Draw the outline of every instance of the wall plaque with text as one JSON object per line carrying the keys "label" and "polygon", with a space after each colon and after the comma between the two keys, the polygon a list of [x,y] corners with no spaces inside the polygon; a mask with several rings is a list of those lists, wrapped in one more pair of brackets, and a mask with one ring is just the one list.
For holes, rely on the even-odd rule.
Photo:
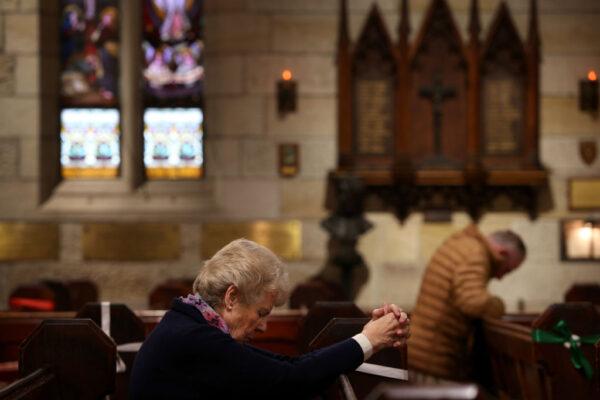
{"label": "wall plaque with text", "polygon": [[55,260],[59,258],[59,227],[57,224],[35,223],[17,223],[8,222],[4,223],[0,223],[0,261],[42,260]]}
{"label": "wall plaque with text", "polygon": [[234,222],[206,223],[201,226],[201,259],[207,259],[211,257],[224,246],[235,239],[244,238],[254,241],[268,248],[284,260],[298,260],[302,258],[302,227],[301,222],[296,220],[284,221],[277,221],[257,220],[259,221],[239,222]]}
{"label": "wall plaque with text", "polygon": [[568,182],[568,202],[570,210],[600,210],[600,177],[588,177],[586,178],[571,178]]}
{"label": "wall plaque with text", "polygon": [[88,223],[83,225],[83,235],[82,240],[83,254],[84,260],[144,261],[173,260],[179,258],[181,251],[180,225],[164,223]]}
{"label": "wall plaque with text", "polygon": [[484,79],[482,96],[483,108],[483,116],[482,123],[484,138],[484,152],[488,155],[508,155],[515,154],[520,148],[519,140],[522,136],[523,124],[523,98],[524,94],[522,85],[519,80],[509,76],[491,76]]}
{"label": "wall plaque with text", "polygon": [[363,154],[383,155],[389,153],[393,144],[393,82],[389,79],[358,79],[356,82],[354,97],[355,101],[356,129],[356,136],[357,154]]}
{"label": "wall plaque with text", "polygon": [[380,168],[384,165],[391,165],[393,158],[395,127],[395,90],[397,62],[392,42],[388,34],[383,20],[377,9],[373,8],[358,39],[352,58],[351,79],[351,106],[353,154],[356,164],[371,168]]}

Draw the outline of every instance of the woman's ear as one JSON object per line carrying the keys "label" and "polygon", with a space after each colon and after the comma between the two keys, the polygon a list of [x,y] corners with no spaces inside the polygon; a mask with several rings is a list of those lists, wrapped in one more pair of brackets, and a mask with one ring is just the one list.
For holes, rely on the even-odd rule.
{"label": "woman's ear", "polygon": [[227,289],[224,298],[224,306],[226,310],[231,311],[233,307],[239,300],[239,292],[238,288],[234,285],[232,283]]}

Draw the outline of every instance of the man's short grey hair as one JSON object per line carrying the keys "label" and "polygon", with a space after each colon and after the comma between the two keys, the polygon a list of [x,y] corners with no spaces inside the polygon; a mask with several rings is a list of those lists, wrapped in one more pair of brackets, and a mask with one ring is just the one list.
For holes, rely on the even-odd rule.
{"label": "man's short grey hair", "polygon": [[527,253],[526,247],[523,241],[519,235],[510,230],[498,230],[489,235],[496,243],[515,249],[524,259]]}
{"label": "man's short grey hair", "polygon": [[214,308],[222,305],[225,294],[230,285],[236,286],[240,294],[240,300],[245,304],[255,304],[265,293],[270,292],[275,295],[275,305],[279,306],[286,302],[289,290],[289,281],[288,274],[281,260],[271,251],[262,245],[246,239],[236,239],[221,249],[210,259],[205,262],[194,282],[193,287],[194,293],[198,294],[209,304]]}

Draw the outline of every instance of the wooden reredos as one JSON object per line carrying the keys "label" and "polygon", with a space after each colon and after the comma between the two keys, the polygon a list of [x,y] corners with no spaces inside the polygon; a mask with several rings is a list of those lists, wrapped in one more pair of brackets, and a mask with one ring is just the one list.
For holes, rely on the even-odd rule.
{"label": "wooden reredos", "polygon": [[471,1],[467,41],[463,40],[446,0],[432,0],[419,31],[409,43],[409,1],[401,0],[397,40],[394,44],[377,6],[373,6],[356,41],[352,42],[348,33],[347,0],[341,0],[337,58],[338,84],[338,167],[330,174],[328,208],[336,209],[335,180],[350,176],[360,179],[366,191],[367,208],[393,209],[401,220],[414,210],[466,210],[475,220],[487,209],[493,209],[495,198],[505,194],[512,202],[511,208],[524,209],[533,217],[537,215],[539,193],[547,183],[547,175],[538,158],[539,112],[539,45],[536,0],[531,0],[528,36],[522,42],[505,1],[501,2],[485,38],[481,38],[478,0]]}

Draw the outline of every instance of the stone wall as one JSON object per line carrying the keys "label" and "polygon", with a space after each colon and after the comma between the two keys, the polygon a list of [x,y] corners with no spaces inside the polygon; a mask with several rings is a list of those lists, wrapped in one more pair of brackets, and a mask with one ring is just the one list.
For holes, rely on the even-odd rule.
{"label": "stone wall", "polygon": [[[207,177],[202,183],[156,184],[132,182],[128,166],[122,179],[113,184],[81,183],[73,185],[61,183],[47,201],[39,203],[40,169],[52,167],[39,164],[41,84],[39,70],[41,54],[38,25],[48,1],[0,0],[0,205],[0,221],[48,221],[60,224],[62,256],[57,261],[0,263],[0,308],[4,307],[8,294],[16,285],[40,278],[91,278],[99,285],[102,300],[123,301],[138,309],[146,306],[147,294],[156,283],[171,277],[193,277],[200,264],[198,226],[205,221],[232,221],[297,219],[303,223],[302,261],[289,263],[294,283],[319,270],[325,255],[326,236],[318,224],[326,214],[323,205],[326,173],[336,164],[336,126],[335,47],[339,1],[331,0],[207,0],[206,40],[207,44]],[[511,228],[525,236],[530,255],[522,269],[491,287],[505,298],[512,311],[521,298],[529,310],[539,310],[558,300],[574,281],[600,280],[600,266],[587,263],[563,263],[559,254],[559,219],[570,216],[566,202],[566,181],[569,177],[599,174],[600,160],[587,167],[578,156],[578,142],[583,139],[600,140],[600,120],[577,110],[578,82],[590,68],[600,69],[600,3],[596,0],[539,0],[539,14],[542,39],[541,92],[541,158],[551,174],[553,208],[534,222],[521,213],[486,213],[480,224],[485,233],[497,228]],[[432,251],[446,236],[470,222],[467,216],[456,212],[450,224],[424,223],[421,214],[412,214],[402,226],[391,215],[373,214],[366,215],[377,226],[360,241],[360,249],[371,268],[371,279],[357,300],[363,307],[389,300],[410,308],[414,303],[424,265]],[[82,221],[172,221],[180,223],[184,240],[180,259],[170,263],[107,263],[83,261],[80,246]],[[276,110],[275,83],[284,67],[291,69],[298,84],[298,111],[281,119]],[[290,180],[277,177],[277,144],[292,141],[300,144],[300,174]],[[372,1],[367,0],[349,0],[351,37],[356,38]],[[522,0],[507,1],[521,34],[525,36],[529,3]],[[470,0],[448,1],[465,39]],[[390,31],[395,34],[399,1],[381,0],[379,5]],[[412,37],[416,34],[428,5],[428,0],[411,0]],[[484,35],[500,0],[480,0]],[[121,85],[135,88],[136,82],[129,77]],[[123,99],[134,111],[136,99]],[[128,4],[125,15],[133,15]],[[135,135],[125,127],[124,135]]]}

